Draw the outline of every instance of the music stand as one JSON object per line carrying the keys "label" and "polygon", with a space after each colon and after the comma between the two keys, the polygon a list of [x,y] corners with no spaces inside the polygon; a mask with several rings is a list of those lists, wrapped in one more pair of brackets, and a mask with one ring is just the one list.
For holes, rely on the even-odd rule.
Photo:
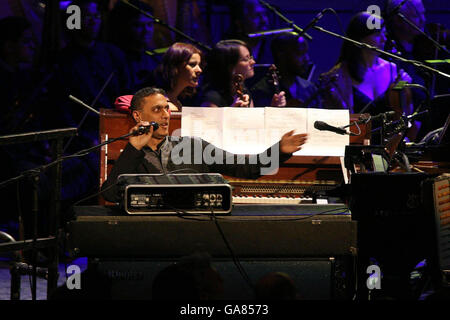
{"label": "music stand", "polygon": [[[51,202],[49,218],[49,237],[40,239],[37,239],[37,201],[37,186],[40,171],[34,172],[30,174],[25,173],[20,176],[0,183],[0,187],[30,176],[33,178],[33,203],[34,227],[32,240],[14,241],[0,244],[0,252],[6,252],[29,249],[34,250],[47,247],[51,249],[48,262],[47,296],[57,287],[58,273],[58,234],[62,179],[62,163],[59,162],[52,166],[50,174],[52,187]],[[64,138],[74,136],[77,132],[77,128],[65,128],[45,131],[26,133],[12,135],[0,136],[0,145],[8,145],[46,140],[53,141],[51,146],[53,159],[59,159],[63,152],[63,142]],[[36,261],[33,261],[33,282],[32,299],[36,301],[36,282],[37,270]]]}

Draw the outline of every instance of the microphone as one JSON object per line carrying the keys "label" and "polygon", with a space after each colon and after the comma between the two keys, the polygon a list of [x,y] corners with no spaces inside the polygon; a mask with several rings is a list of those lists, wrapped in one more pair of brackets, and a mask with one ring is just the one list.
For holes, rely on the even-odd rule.
{"label": "microphone", "polygon": [[332,126],[322,121],[315,121],[314,124],[314,128],[315,128],[321,131],[329,131],[337,133],[343,135],[347,134],[349,135],[352,133],[347,132],[345,129],[337,127]]}
{"label": "microphone", "polygon": [[310,21],[310,23],[305,27],[303,29],[300,33],[299,36],[302,36],[306,31],[314,26],[323,16],[326,11],[330,10],[330,8],[326,8],[324,9],[314,17],[314,19]]}
{"label": "microphone", "polygon": [[291,28],[284,28],[282,29],[278,29],[265,31],[253,33],[248,34],[247,36],[250,38],[262,37],[265,36],[272,35],[280,33],[288,32],[292,32],[294,30]]}
{"label": "microphone", "polygon": [[409,121],[414,120],[418,118],[420,119],[421,117],[426,115],[429,111],[427,108],[426,110],[419,112],[417,112],[417,111],[410,115],[406,117],[406,120]]}
{"label": "microphone", "polygon": [[366,118],[365,117],[361,115],[359,118],[359,120],[367,122],[373,120],[377,120],[381,118],[392,118],[397,113],[394,111],[386,111],[388,112],[381,113],[377,115],[373,116],[368,116],[370,117]]}
{"label": "microphone", "polygon": [[151,127],[153,126],[153,130],[155,131],[158,130],[159,126],[159,124],[153,121],[148,125],[143,125],[139,126],[137,130],[134,131],[133,135],[140,135],[145,134],[149,132]]}

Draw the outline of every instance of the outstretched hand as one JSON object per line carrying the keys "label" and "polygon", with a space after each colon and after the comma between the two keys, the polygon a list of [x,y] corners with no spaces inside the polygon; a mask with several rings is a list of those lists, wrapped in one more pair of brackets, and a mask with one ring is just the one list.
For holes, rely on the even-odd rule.
{"label": "outstretched hand", "polygon": [[294,136],[294,130],[293,130],[289,132],[288,132],[282,136],[280,143],[280,150],[281,152],[290,154],[300,150],[302,145],[306,143],[308,135],[308,134],[304,133],[300,134],[295,134]]}

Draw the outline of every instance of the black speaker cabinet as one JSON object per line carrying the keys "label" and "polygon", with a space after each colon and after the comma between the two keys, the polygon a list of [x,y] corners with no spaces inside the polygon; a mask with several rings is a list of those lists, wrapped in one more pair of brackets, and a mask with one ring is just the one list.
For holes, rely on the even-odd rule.
{"label": "black speaker cabinet", "polygon": [[352,174],[351,183],[352,196],[350,206],[352,214],[352,219],[357,220],[358,256],[361,284],[359,289],[365,289],[367,277],[366,269],[369,265],[378,264],[384,277],[382,281],[382,288],[386,293],[389,289],[396,298],[408,298],[410,275],[416,265],[424,259],[430,261],[435,243],[434,234],[434,219],[431,209],[425,200],[423,194],[423,184],[431,176],[424,173],[366,173]]}
{"label": "black speaker cabinet", "polygon": [[[271,272],[282,272],[288,275],[293,280],[299,299],[310,300],[348,299],[353,289],[351,279],[347,278],[351,276],[352,261],[345,258],[338,259],[331,258],[287,258],[239,259],[240,263],[254,285],[263,276]],[[144,259],[134,260],[121,260],[89,259],[89,268],[96,267],[98,272],[110,280],[112,298],[123,300],[147,300],[152,299],[152,286],[155,276],[163,269],[177,260]],[[232,260],[218,259],[213,259],[212,264],[223,280],[223,294],[220,299],[229,300],[251,300],[255,298],[254,293],[242,276]]]}

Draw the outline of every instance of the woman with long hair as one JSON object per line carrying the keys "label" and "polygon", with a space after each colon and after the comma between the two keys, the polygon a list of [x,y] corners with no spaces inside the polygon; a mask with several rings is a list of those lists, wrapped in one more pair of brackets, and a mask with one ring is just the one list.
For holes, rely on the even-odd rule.
{"label": "woman with long hair", "polygon": [[160,64],[157,69],[156,76],[156,81],[159,87],[160,87],[166,91],[169,101],[173,103],[171,106],[171,110],[176,111],[181,111],[182,105],[180,99],[194,95],[199,82],[202,71],[201,65],[202,63],[202,52],[192,44],[178,42],[173,44],[163,56]]}
{"label": "woman with long hair", "polygon": [[[389,103],[387,95],[392,84],[396,83],[401,80],[410,82],[411,78],[402,70],[397,68],[396,64],[390,62],[381,58],[377,52],[366,48],[360,48],[345,40],[341,48],[340,56],[335,66],[328,72],[322,75],[322,78],[336,76],[337,80],[332,82],[331,89],[325,97],[323,103],[326,108],[340,108],[349,109],[351,113],[358,113],[362,111],[373,114],[375,114],[389,110]],[[383,50],[386,40],[385,28],[375,29],[370,29],[367,25],[368,19],[372,17],[370,13],[365,12],[361,12],[352,17],[346,32],[346,36],[356,41],[365,43]],[[409,115],[412,111],[412,106],[408,104],[403,111]],[[380,25],[383,26],[383,21],[378,17],[374,17]]]}
{"label": "woman with long hair", "polygon": [[[254,76],[254,69],[255,62],[246,43],[240,40],[223,40],[218,42],[207,56],[207,69],[205,81],[206,85],[203,91],[202,100],[202,106],[211,107],[254,107],[250,94],[245,87],[245,80]],[[272,106],[286,106],[286,100],[283,91],[278,94],[275,94],[272,100]]]}

